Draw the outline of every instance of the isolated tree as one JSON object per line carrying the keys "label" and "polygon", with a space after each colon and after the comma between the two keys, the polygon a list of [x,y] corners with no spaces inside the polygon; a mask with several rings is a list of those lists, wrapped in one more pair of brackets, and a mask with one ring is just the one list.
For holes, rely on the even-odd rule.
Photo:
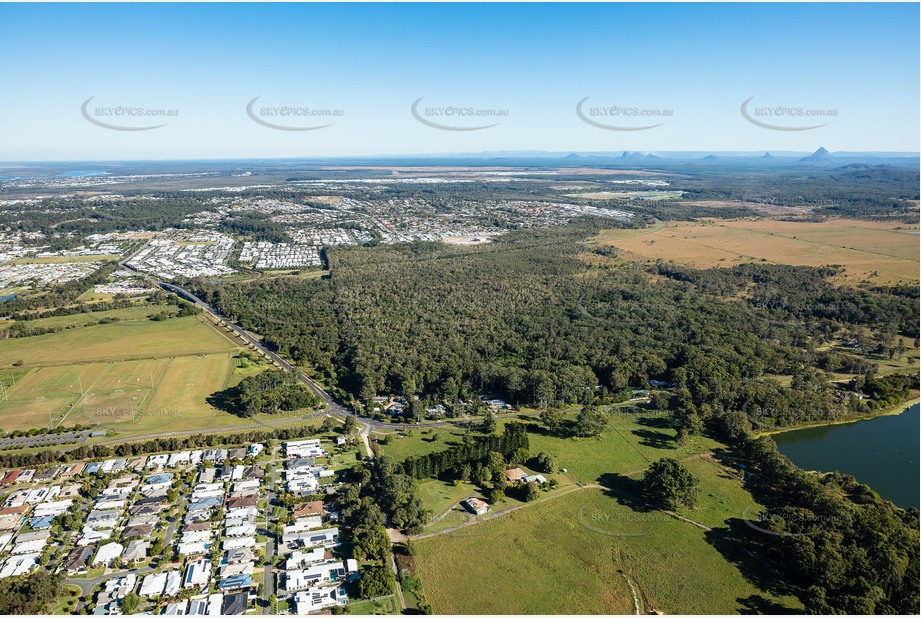
{"label": "isolated tree", "polygon": [[494,416],[491,410],[487,409],[484,414],[483,423],[482,421],[481,430],[487,434],[491,434],[495,433],[497,426]]}
{"label": "isolated tree", "polygon": [[535,459],[537,467],[542,471],[548,473],[555,472],[558,468],[558,463],[555,457],[545,452],[542,452],[537,455]]}
{"label": "isolated tree", "polygon": [[609,421],[608,414],[592,405],[587,405],[582,408],[577,418],[576,427],[577,434],[584,437],[595,437],[600,436],[607,426]]}
{"label": "isolated tree", "polygon": [[551,406],[542,410],[539,417],[542,423],[546,426],[549,431],[554,432],[558,431],[562,425],[564,418],[564,412],[560,408]]}
{"label": "isolated tree", "polygon": [[540,490],[538,483],[531,481],[526,483],[523,489],[523,493],[522,497],[525,502],[529,502],[535,500],[539,496]]}
{"label": "isolated tree", "polygon": [[651,465],[646,471],[643,482],[644,494],[651,503],[661,507],[670,508],[675,508],[681,505],[693,506],[696,500],[698,480],[678,461],[672,458],[662,458]]}

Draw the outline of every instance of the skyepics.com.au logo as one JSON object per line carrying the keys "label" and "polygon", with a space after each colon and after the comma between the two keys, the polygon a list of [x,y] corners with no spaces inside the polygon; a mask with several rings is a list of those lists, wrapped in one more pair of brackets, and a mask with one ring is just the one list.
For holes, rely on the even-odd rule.
{"label": "skyepics.com.au logo", "polygon": [[616,537],[632,537],[645,536],[653,533],[642,524],[670,521],[671,517],[667,514],[660,511],[614,511],[592,507],[585,505],[579,509],[576,515],[577,522],[585,529],[597,534]]}
{"label": "skyepics.com.au logo", "polygon": [[[828,119],[834,119],[838,117],[838,110],[833,108],[813,108],[795,105],[769,105],[755,106],[751,104],[755,97],[751,96],[743,102],[740,109],[742,117],[755,126],[771,130],[789,132],[814,130],[829,125]],[[818,124],[814,124],[816,120],[826,120]]]}
{"label": "skyepics.com.au logo", "polygon": [[504,119],[509,117],[509,110],[504,108],[485,108],[469,106],[448,105],[436,106],[424,106],[420,105],[425,97],[420,97],[411,104],[411,115],[419,122],[429,127],[441,130],[459,132],[484,130],[501,124],[501,122],[491,122],[483,125],[483,120]]}
{"label": "skyepics.com.au logo", "polygon": [[587,106],[586,103],[590,97],[585,97],[576,104],[576,114],[584,122],[594,127],[612,131],[639,131],[652,129],[664,125],[665,121],[649,124],[650,120],[671,119],[674,115],[674,110],[669,108],[647,108],[635,106],[605,105]]}
{"label": "skyepics.com.au logo", "polygon": [[801,509],[789,509],[781,511],[752,513],[753,506],[748,506],[743,510],[741,518],[747,526],[761,533],[774,536],[792,538],[807,536],[807,534],[798,532],[791,532],[783,528],[797,528],[823,526],[829,526],[842,518],[834,515],[820,515]]}
{"label": "skyepics.com.au logo", "polygon": [[[331,119],[341,119],[344,115],[344,110],[337,108],[314,108],[302,105],[298,106],[280,105],[273,106],[263,105],[257,107],[256,103],[260,97],[257,96],[248,102],[246,109],[247,116],[254,122],[264,127],[276,130],[297,132],[312,131],[326,128],[335,124],[335,120],[331,122],[323,122]],[[323,119],[322,124],[315,124],[319,119]]]}
{"label": "skyepics.com.au logo", "polygon": [[85,99],[80,108],[82,116],[93,125],[110,130],[131,132],[146,131],[168,126],[168,122],[157,124],[149,124],[152,119],[174,118],[179,116],[179,110],[172,108],[148,108],[141,106],[132,106],[114,105],[104,106],[91,104],[95,96]]}
{"label": "skyepics.com.au logo", "polygon": [[93,425],[104,425],[112,423],[139,423],[142,419],[153,418],[179,418],[183,416],[179,410],[171,409],[147,410],[140,406],[136,407],[119,405],[111,406],[93,406],[83,403],[82,414],[86,421]]}
{"label": "skyepics.com.au logo", "polygon": [[800,316],[808,315],[833,317],[842,307],[833,303],[808,303],[794,302],[787,299],[763,300],[744,299],[740,301],[742,309],[750,316],[755,319],[776,326],[803,326],[806,322]]}
{"label": "skyepics.com.au logo", "polygon": [[742,204],[755,205],[765,207],[776,207],[794,209],[806,211],[836,206],[836,201],[830,198],[824,197],[797,195],[785,195],[773,194],[767,191],[761,191],[752,189],[744,192],[739,199]]}

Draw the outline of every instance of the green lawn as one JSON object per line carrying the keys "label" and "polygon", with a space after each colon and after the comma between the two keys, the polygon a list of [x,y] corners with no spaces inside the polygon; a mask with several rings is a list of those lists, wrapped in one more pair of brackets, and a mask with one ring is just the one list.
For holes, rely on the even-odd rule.
{"label": "green lawn", "polygon": [[678,513],[712,527],[726,527],[727,520],[754,516],[763,509],[743,487],[737,476],[724,468],[708,455],[684,461],[684,465],[692,474],[700,480],[700,489],[695,507],[677,509]]}
{"label": "green lawn", "polygon": [[397,607],[397,603],[394,597],[389,597],[379,601],[360,601],[348,604],[347,608],[348,614],[367,615],[391,615],[398,614]]}
{"label": "green lawn", "polygon": [[188,354],[225,352],[235,349],[234,344],[206,325],[198,317],[186,317],[160,321],[132,321],[93,326],[45,335],[0,341],[0,366],[9,366],[20,360],[25,365],[45,365],[52,359],[55,364],[79,363],[92,361],[163,357]]}
{"label": "green lawn", "polygon": [[[169,305],[149,305],[145,303],[129,308],[95,312],[91,311],[77,313],[72,315],[56,316],[27,321],[23,321],[24,325],[35,328],[45,328],[92,325],[105,318],[111,319],[116,318],[123,321],[147,321],[149,315],[158,313],[164,310],[176,314],[176,307]],[[16,320],[0,321],[0,329],[9,328]]]}
{"label": "green lawn", "polygon": [[548,452],[558,459],[560,468],[567,470],[567,475],[577,481],[588,483],[597,482],[603,474],[612,473],[626,474],[644,469],[654,461],[663,457],[685,458],[698,453],[710,451],[719,444],[713,440],[702,436],[693,436],[684,445],[678,446],[674,440],[676,431],[666,426],[661,417],[653,414],[641,415],[626,423],[621,416],[616,416],[610,428],[597,438],[559,437],[542,430],[529,434],[531,453]]}
{"label": "green lawn", "polygon": [[480,496],[479,488],[472,484],[462,482],[457,485],[436,479],[427,479],[418,482],[418,492],[424,508],[433,512],[436,517],[458,502],[472,496]]}
{"label": "green lawn", "polygon": [[55,602],[51,612],[52,614],[61,615],[67,615],[72,613],[80,596],[81,592],[80,587],[73,585],[65,585],[61,596]]}
{"label": "green lawn", "polygon": [[706,531],[657,512],[639,512],[596,489],[576,490],[463,530],[466,534],[452,534],[414,541],[417,570],[423,583],[425,597],[440,614],[537,614],[631,614],[635,609],[624,576],[630,577],[641,599],[641,614],[656,608],[668,614],[740,613],[753,607],[775,609],[771,604],[777,602],[794,609],[799,605],[793,597],[778,598],[753,584],[708,541]]}
{"label": "green lawn", "polygon": [[454,443],[460,443],[466,431],[455,427],[434,427],[422,430],[416,429],[403,434],[397,431],[387,432],[372,432],[372,437],[380,438],[385,435],[389,435],[391,442],[385,445],[379,442],[382,454],[391,457],[397,462],[401,462],[411,455],[418,456],[447,449]]}

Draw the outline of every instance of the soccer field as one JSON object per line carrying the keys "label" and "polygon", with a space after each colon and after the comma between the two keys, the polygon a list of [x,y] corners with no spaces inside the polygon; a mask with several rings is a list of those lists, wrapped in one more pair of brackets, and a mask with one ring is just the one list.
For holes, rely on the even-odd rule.
{"label": "soccer field", "polygon": [[[241,368],[237,356],[241,349],[199,318],[191,317],[154,322],[142,316],[138,320],[86,327],[39,336],[0,341],[0,430],[8,432],[39,427],[67,427],[89,425],[127,437],[172,431],[207,430],[213,428],[230,428],[255,422],[213,407],[208,400],[211,395],[239,381],[241,377],[263,371],[268,366],[250,363]],[[21,366],[11,366],[17,360],[22,360]]]}

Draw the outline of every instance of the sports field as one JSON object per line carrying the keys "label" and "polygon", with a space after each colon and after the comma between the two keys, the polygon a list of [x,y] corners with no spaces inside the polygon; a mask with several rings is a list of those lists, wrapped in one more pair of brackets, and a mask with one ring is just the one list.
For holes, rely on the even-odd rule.
{"label": "sports field", "polygon": [[856,284],[867,279],[879,284],[917,282],[919,273],[919,244],[916,225],[837,219],[819,223],[765,219],[713,220],[693,222],[668,222],[663,230],[619,239],[616,234],[601,234],[599,242],[616,246],[629,258],[644,260],[670,260],[697,267],[730,266],[750,262],[769,262],[781,264],[818,266],[837,264],[845,267],[846,271],[838,280],[843,283]]}
{"label": "sports field", "polygon": [[0,369],[21,360],[24,366],[42,366],[50,364],[66,364],[99,361],[116,361],[203,353],[208,354],[226,352],[237,348],[232,342],[201,322],[198,317],[184,317],[156,322],[149,320],[126,321],[92,326],[45,335],[0,341]]}
{"label": "sports field", "polygon": [[176,431],[221,430],[262,422],[296,420],[304,411],[245,419],[214,407],[209,401],[211,395],[237,383],[244,377],[266,370],[267,364],[239,359],[240,348],[197,316],[155,322],[146,318],[155,309],[147,306],[97,314],[83,314],[48,319],[54,320],[82,318],[119,313],[122,321],[103,325],[93,325],[46,335],[0,341],[0,430],[8,432],[36,427],[90,425],[115,432],[119,436],[128,437]]}

